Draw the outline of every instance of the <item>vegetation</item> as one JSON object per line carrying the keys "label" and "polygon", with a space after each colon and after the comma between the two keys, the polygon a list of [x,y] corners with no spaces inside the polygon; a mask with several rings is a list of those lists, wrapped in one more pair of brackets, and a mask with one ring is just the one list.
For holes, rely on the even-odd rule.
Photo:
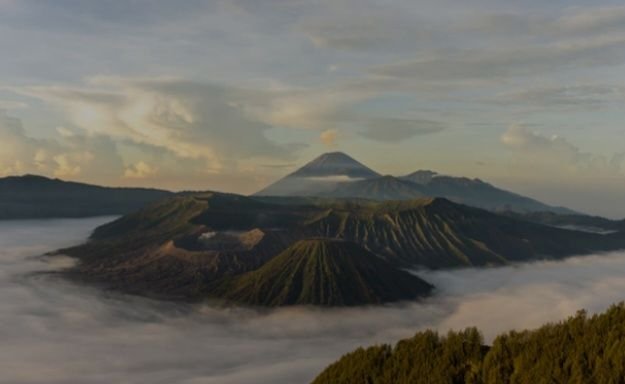
{"label": "vegetation", "polygon": [[494,340],[492,346],[484,346],[479,331],[472,327],[461,332],[450,332],[445,337],[431,331],[420,332],[412,338],[401,341],[394,346],[382,345],[359,349],[344,356],[326,369],[314,380],[312,384],[391,384],[448,383],[452,384],[469,383],[473,384],[532,383],[568,383],[575,384],[598,383],[622,383],[625,377],[625,304],[613,305],[606,313],[589,317],[583,310],[575,316],[556,324],[548,324],[536,330],[502,334]]}

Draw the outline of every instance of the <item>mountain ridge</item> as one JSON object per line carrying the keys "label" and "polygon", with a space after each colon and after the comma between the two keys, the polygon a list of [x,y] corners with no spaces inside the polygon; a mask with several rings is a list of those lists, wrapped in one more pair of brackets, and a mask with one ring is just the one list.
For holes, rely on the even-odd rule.
{"label": "mountain ridge", "polygon": [[[444,198],[425,198],[399,201],[307,200],[282,204],[239,195],[208,192],[196,194],[177,195],[153,204],[96,229],[91,238],[84,244],[58,251],[79,260],[76,266],[64,273],[69,277],[136,294],[168,298],[213,299],[246,303],[252,305],[277,305],[339,303],[330,299],[303,293],[304,300],[283,300],[283,296],[272,296],[275,301],[263,302],[255,289],[280,275],[278,266],[288,266],[286,257],[260,276],[263,281],[243,284],[239,277],[263,268],[299,241],[317,239],[355,244],[359,251],[349,251],[347,260],[353,260],[354,254],[365,254],[365,260],[371,260],[371,254],[385,264],[389,276],[404,268],[426,267],[431,269],[503,265],[520,262],[564,257],[625,248],[625,232],[606,235],[567,230],[543,225],[456,203]],[[333,297],[358,297],[363,300],[362,290],[354,285],[354,292],[333,291]],[[367,298],[372,303],[399,299],[378,294]],[[240,287],[241,295],[230,297],[221,287]],[[340,275],[329,273],[325,277],[336,282]],[[279,279],[287,285],[305,280]],[[358,269],[347,269],[349,275],[357,276]],[[367,275],[367,281],[373,284],[375,276]],[[308,256],[307,261],[319,256],[322,252]],[[318,266],[331,265],[322,261]],[[300,269],[289,267],[292,273]]]}
{"label": "mountain ridge", "polygon": [[[418,170],[403,176],[381,175],[343,152],[329,152],[319,156],[307,164],[252,195],[253,196],[310,197],[351,198],[382,200],[410,199],[427,196],[447,198],[460,203],[494,211],[540,212],[549,211],[561,214],[576,214],[577,212],[563,207],[551,206],[534,199],[496,187],[491,184],[477,178],[457,177],[442,175],[430,170]],[[359,171],[350,174],[340,165],[345,161]]]}
{"label": "mountain ridge", "polygon": [[0,178],[0,219],[23,219],[61,217],[73,218],[103,215],[113,215],[129,213],[148,204],[172,195],[169,191],[149,188],[107,187],[28,174],[20,176],[11,176]]}

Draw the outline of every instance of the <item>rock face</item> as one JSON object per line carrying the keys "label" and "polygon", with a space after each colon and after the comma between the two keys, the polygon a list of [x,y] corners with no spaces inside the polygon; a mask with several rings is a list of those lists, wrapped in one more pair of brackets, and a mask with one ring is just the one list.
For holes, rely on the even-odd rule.
{"label": "rock face", "polygon": [[401,272],[401,268],[421,267],[432,268],[496,265],[549,258],[556,258],[625,248],[625,233],[598,234],[561,229],[458,204],[445,199],[433,198],[385,202],[286,198],[285,202],[218,193],[177,195],[97,228],[88,243],[62,251],[79,259],[79,264],[67,274],[75,278],[104,284],[113,288],[138,294],[193,299],[215,299],[252,305],[344,305],[371,304],[413,298],[428,291],[423,281]]}
{"label": "rock face", "polygon": [[429,293],[432,286],[415,276],[393,267],[378,257],[354,243],[340,240],[320,239],[310,239],[297,242],[255,271],[244,274],[221,287],[222,297],[235,302],[258,306],[309,305],[338,306],[373,304],[403,300],[411,300]]}

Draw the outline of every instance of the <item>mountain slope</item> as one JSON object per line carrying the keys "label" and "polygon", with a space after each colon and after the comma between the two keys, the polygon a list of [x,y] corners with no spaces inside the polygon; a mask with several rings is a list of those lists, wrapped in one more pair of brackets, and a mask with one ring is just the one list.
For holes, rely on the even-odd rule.
{"label": "mountain slope", "polygon": [[[195,299],[219,298],[262,305],[285,305],[295,302],[303,302],[336,305],[340,302],[376,302],[401,298],[392,287],[384,287],[394,294],[389,298],[373,288],[380,284],[375,276],[351,266],[355,255],[363,255],[366,265],[382,262],[387,266],[375,266],[389,276],[388,268],[407,268],[418,266],[434,268],[493,265],[570,256],[625,248],[625,233],[621,232],[606,235],[567,230],[534,223],[454,203],[448,200],[428,198],[404,201],[368,201],[303,199],[303,206],[289,198],[290,203],[278,204],[275,197],[265,202],[243,196],[211,192],[207,193],[178,195],[158,202],[98,228],[87,243],[61,251],[77,258],[79,263],[66,274],[77,279],[104,284],[115,289],[146,295]],[[363,295],[364,289],[352,285],[350,294],[339,285],[324,290],[320,297],[311,296],[315,288],[288,291],[304,280],[292,275],[288,278],[280,271],[301,271],[300,266],[291,264],[287,257],[276,258],[284,251],[298,242],[307,239],[338,240],[341,247],[358,247],[336,250],[334,243],[324,243],[321,252],[301,252],[307,259],[301,265],[328,266],[365,279],[362,285],[372,289],[372,296]],[[323,273],[307,273],[316,281],[339,281],[340,275],[325,269]],[[317,258],[324,248],[344,256],[336,259]],[[291,295],[297,294],[307,300],[284,299],[285,293],[272,284],[275,280]],[[228,297],[219,288],[231,284],[241,296]],[[265,268],[266,263],[274,263],[262,272],[237,280],[246,273]],[[267,294],[267,302],[259,296]]]}
{"label": "mountain slope", "polygon": [[221,288],[224,298],[240,303],[251,305],[276,306],[289,305],[313,305],[336,306],[371,304],[402,300],[411,300],[427,294],[433,288],[421,279],[406,272],[394,268],[381,259],[353,243],[338,240],[318,239],[310,239],[297,242],[257,270],[243,275],[226,284]]}
{"label": "mountain slope", "polygon": [[314,196],[320,193],[326,192],[334,188],[338,182],[349,180],[357,180],[376,177],[380,175],[342,152],[332,152],[323,154],[292,173],[270,185],[259,192],[255,193],[256,196]]}
{"label": "mountain slope", "polygon": [[506,217],[484,210],[454,203],[448,200],[439,198],[428,198],[408,201],[398,201],[353,205],[327,207],[325,211],[306,223],[306,228],[318,236],[343,239],[358,243],[374,253],[403,266],[419,265],[434,268],[467,266],[493,265],[546,258],[558,258],[579,254],[619,249],[625,246],[625,234],[602,235],[565,230]]}
{"label": "mountain slope", "polygon": [[102,215],[124,214],[138,209],[150,203],[172,195],[171,192],[161,190],[140,188],[111,188],[47,178],[33,175],[13,176],[0,179],[0,219],[14,219],[64,217],[84,217]]}
{"label": "mountain slope", "polygon": [[421,191],[420,185],[391,176],[380,177],[350,182],[341,183],[332,191],[325,195],[335,198],[354,198],[378,200],[408,200],[428,196]]}

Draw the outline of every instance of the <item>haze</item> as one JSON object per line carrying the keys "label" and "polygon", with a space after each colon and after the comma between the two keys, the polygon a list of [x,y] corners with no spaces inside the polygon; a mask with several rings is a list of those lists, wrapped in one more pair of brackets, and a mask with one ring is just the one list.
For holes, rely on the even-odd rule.
{"label": "haze", "polygon": [[427,327],[443,331],[475,325],[483,330],[488,342],[497,333],[512,328],[537,327],[545,322],[563,319],[582,308],[597,312],[622,299],[620,295],[625,289],[625,253],[581,257],[559,262],[545,262],[492,269],[469,269],[441,272],[416,272],[439,288],[438,294],[420,303],[353,309],[313,309],[300,307],[259,312],[247,309],[216,309],[208,306],[176,304],[111,293],[83,286],[76,286],[48,272],[69,266],[67,258],[40,258],[43,252],[80,242],[95,227],[111,219],[104,218],[75,220],[0,221],[0,337],[3,341],[0,360],[3,381],[15,383],[106,383],[117,382],[140,383],[280,383],[307,382],[336,358],[358,346],[381,342],[393,342]]}
{"label": "haze", "polygon": [[424,168],[452,175],[476,177],[551,204],[611,217],[624,217],[625,135],[625,8],[621,1],[513,1],[509,0],[431,1],[245,1],[128,1],[124,2],[0,0],[0,172],[0,176],[30,173],[101,184],[253,193],[328,149],[345,151],[382,173],[405,174]]}

